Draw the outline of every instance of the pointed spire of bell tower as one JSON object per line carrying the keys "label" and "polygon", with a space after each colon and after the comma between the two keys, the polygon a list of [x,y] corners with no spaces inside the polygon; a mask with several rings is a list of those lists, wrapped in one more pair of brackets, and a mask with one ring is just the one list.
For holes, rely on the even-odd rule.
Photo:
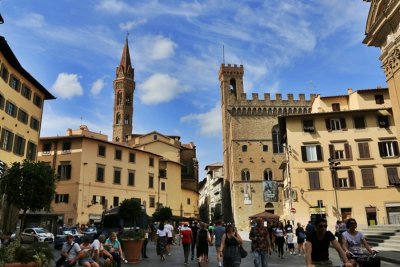
{"label": "pointed spire of bell tower", "polygon": [[130,52],[129,54],[128,35],[127,33],[121,59],[119,66],[116,69],[116,77],[114,81],[114,108],[113,131],[113,141],[120,143],[126,143],[129,137],[132,133],[133,125],[132,121],[133,115],[133,98],[135,87],[134,74],[134,70],[131,63]]}

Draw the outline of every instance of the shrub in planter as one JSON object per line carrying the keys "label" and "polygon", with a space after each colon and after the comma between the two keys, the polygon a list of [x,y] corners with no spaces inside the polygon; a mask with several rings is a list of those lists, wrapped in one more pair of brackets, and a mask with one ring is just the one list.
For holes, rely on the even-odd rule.
{"label": "shrub in planter", "polygon": [[34,262],[36,266],[48,267],[52,266],[51,262],[53,259],[52,249],[50,247],[47,243],[34,243],[30,245],[23,245],[18,241],[14,241],[7,246],[0,248],[0,266],[6,266],[7,263],[19,262],[24,263],[29,263]]}

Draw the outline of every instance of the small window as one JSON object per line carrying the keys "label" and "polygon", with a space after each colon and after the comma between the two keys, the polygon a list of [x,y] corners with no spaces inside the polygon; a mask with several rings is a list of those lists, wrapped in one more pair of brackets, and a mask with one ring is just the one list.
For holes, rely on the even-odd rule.
{"label": "small window", "polygon": [[3,128],[2,130],[1,141],[1,149],[8,151],[12,151],[12,147],[14,138],[14,134],[10,131],[7,130]]}
{"label": "small window", "polygon": [[391,125],[390,124],[389,116],[378,116],[378,126],[381,128],[387,128]]}
{"label": "small window", "polygon": [[96,180],[98,182],[104,182],[105,168],[105,166],[103,165],[97,165]]}
{"label": "small window", "polygon": [[358,143],[359,153],[359,157],[363,159],[363,158],[365,159],[366,158],[370,158],[370,155],[369,146],[368,142],[360,142]]}
{"label": "small window", "polygon": [[6,68],[4,64],[3,63],[0,71],[0,74],[1,78],[6,82],[4,83],[8,83],[9,75],[8,69]]}
{"label": "small window", "polygon": [[272,171],[273,170],[267,169],[265,170],[264,171],[264,180],[267,181],[271,181],[273,180],[273,176]]}
{"label": "small window", "polygon": [[38,131],[39,131],[40,124],[38,120],[36,118],[32,117],[31,118],[30,123],[30,127],[35,130]]}
{"label": "small window", "polygon": [[150,157],[149,160],[149,165],[150,167],[154,167],[154,158]]}
{"label": "small window", "polygon": [[113,205],[114,207],[118,207],[120,203],[119,202],[119,197],[115,196],[113,198]]}
{"label": "small window", "polygon": [[365,123],[365,119],[364,116],[355,116],[354,118],[353,116],[354,124],[355,129],[365,129],[366,127]]}
{"label": "small window", "polygon": [[317,171],[310,171],[308,172],[309,180],[310,189],[320,189],[320,181],[319,172]]}
{"label": "small window", "polygon": [[31,98],[31,96],[32,92],[30,88],[25,85],[22,85],[21,91],[21,95],[25,97],[26,99],[30,100]]}
{"label": "small window", "polygon": [[10,87],[19,92],[21,83],[20,82],[16,77],[12,75],[10,79],[9,86],[10,84]]}
{"label": "small window", "polygon": [[52,148],[52,144],[50,143],[43,143],[42,155],[43,154],[50,154],[51,148]]}
{"label": "small window", "polygon": [[157,135],[153,135],[153,140],[157,140],[158,138],[158,136]]}
{"label": "small window", "polygon": [[98,148],[98,156],[103,157],[107,156],[106,155],[106,147],[103,145],[99,145]]}
{"label": "small window", "polygon": [[189,198],[187,198],[187,205],[190,205],[191,203],[191,199]]}
{"label": "small window", "polygon": [[115,152],[115,159],[118,160],[122,160],[122,151],[118,149],[116,149]]}
{"label": "small window", "polygon": [[26,158],[33,161],[36,159],[37,148],[36,144],[32,143],[33,142],[28,142],[27,149],[27,151]]}
{"label": "small window", "polygon": [[71,175],[72,167],[70,162],[62,162],[61,165],[58,166],[58,174],[60,179],[67,179],[65,180],[71,179]]}
{"label": "small window", "polygon": [[148,181],[148,188],[154,188],[154,177],[151,175],[150,174]]}
{"label": "small window", "polygon": [[131,163],[135,163],[136,159],[136,157],[135,153],[129,153],[129,162]]}
{"label": "small window", "polygon": [[39,95],[35,94],[34,95],[33,102],[37,107],[41,108],[42,106],[42,99]]}
{"label": "small window", "polygon": [[23,124],[27,124],[28,120],[28,116],[29,117],[27,113],[24,110],[20,109],[18,111],[18,119],[19,121],[25,123]]}
{"label": "small window", "polygon": [[154,196],[150,196],[149,199],[149,208],[155,208],[155,197]]}
{"label": "small window", "polygon": [[55,197],[55,203],[68,203],[69,199],[69,194],[56,194]]}
{"label": "small window", "polygon": [[242,152],[247,152],[247,145],[242,145]]}
{"label": "small window", "polygon": [[119,169],[114,169],[114,176],[113,183],[116,184],[121,184],[121,170]]}
{"label": "small window", "polygon": [[338,103],[333,103],[332,106],[332,111],[335,112],[340,111],[340,104]]}
{"label": "small window", "polygon": [[161,191],[165,191],[166,189],[166,187],[165,182],[161,182]]}
{"label": "small window", "polygon": [[65,141],[64,143],[63,141],[62,148],[63,152],[70,152],[71,148],[71,142],[69,141]]}
{"label": "small window", "polygon": [[128,174],[128,185],[131,186],[135,186],[135,172],[131,171],[129,171]]}
{"label": "small window", "polygon": [[16,117],[18,108],[12,103],[8,101],[6,103],[6,113],[13,117]]}
{"label": "small window", "polygon": [[268,152],[268,145],[263,145],[262,148],[263,152]]}
{"label": "small window", "polygon": [[244,169],[243,171],[242,169],[241,176],[241,180],[244,181],[250,181],[251,177],[250,176],[250,171],[248,169]]}
{"label": "small window", "polygon": [[303,120],[303,131],[306,132],[312,133],[316,131],[315,130],[314,121],[310,119],[306,119],[308,120]]}
{"label": "small window", "polygon": [[400,181],[398,173],[398,167],[394,166],[392,167],[388,167],[386,168],[388,179],[388,184],[391,185],[400,185]]}
{"label": "small window", "polygon": [[375,186],[374,177],[373,169],[371,168],[362,168],[361,170],[361,174],[364,188],[365,187],[368,187]]}
{"label": "small window", "polygon": [[25,139],[22,137],[17,135],[15,136],[13,152],[17,155],[22,156],[24,155],[25,147]]}
{"label": "small window", "polygon": [[332,118],[330,119],[326,119],[326,127],[328,131],[335,131],[342,130],[346,130],[346,122],[344,118]]}
{"label": "small window", "polygon": [[384,99],[383,95],[375,95],[375,100],[376,104],[384,104]]}

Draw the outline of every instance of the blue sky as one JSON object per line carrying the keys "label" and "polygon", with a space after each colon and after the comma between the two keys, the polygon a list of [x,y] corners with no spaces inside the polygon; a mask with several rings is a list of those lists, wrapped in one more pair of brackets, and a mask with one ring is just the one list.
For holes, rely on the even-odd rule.
{"label": "blue sky", "polygon": [[77,129],[81,124],[88,125],[90,130],[105,133],[112,138],[113,82],[127,32],[128,32],[131,57],[135,70],[136,89],[134,97],[133,132],[145,133],[155,130],[167,135],[179,135],[184,143],[194,142],[197,146],[197,153],[200,164],[200,179],[204,177],[204,167],[209,164],[222,161],[222,146],[220,100],[218,71],[223,58],[221,46],[225,47],[225,64],[243,64],[245,69],[244,85],[246,93],[272,93],[281,93],[286,100],[286,93],[300,94],[318,93],[325,96],[347,93],[347,88],[360,89],[386,87],[383,71],[380,67],[379,49],[367,47],[362,44],[370,4],[360,0],[252,0],[244,1],[222,0],[189,1],[81,0],[1,0],[0,12],[6,23],[0,26],[0,34],[6,38],[23,67],[56,96],[56,100],[46,101],[41,136],[64,135],[67,128]]}

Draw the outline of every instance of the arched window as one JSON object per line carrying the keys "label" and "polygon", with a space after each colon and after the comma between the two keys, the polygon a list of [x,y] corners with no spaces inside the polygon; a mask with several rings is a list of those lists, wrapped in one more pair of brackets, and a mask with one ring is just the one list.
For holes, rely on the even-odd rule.
{"label": "arched window", "polygon": [[127,125],[129,125],[129,118],[130,118],[129,114],[125,114],[124,120],[124,124]]}
{"label": "arched window", "polygon": [[281,144],[281,140],[279,128],[277,125],[273,127],[272,132],[273,151],[273,153],[283,153],[283,145]]}
{"label": "arched window", "polygon": [[129,106],[131,101],[131,99],[130,101],[131,95],[130,94],[126,94],[125,99],[125,104]]}
{"label": "arched window", "polygon": [[118,92],[117,95],[117,104],[118,106],[122,104],[122,92]]}
{"label": "arched window", "polygon": [[243,171],[242,169],[241,176],[241,180],[244,181],[250,181],[250,171],[248,169],[244,169]]}
{"label": "arched window", "polygon": [[116,115],[116,123],[118,126],[121,122],[121,115],[122,114],[118,113]]}
{"label": "arched window", "polygon": [[236,94],[236,80],[232,78],[230,81],[230,92]]}
{"label": "arched window", "polygon": [[264,172],[264,180],[268,181],[272,181],[273,179],[273,177],[272,170],[268,169],[265,169]]}

